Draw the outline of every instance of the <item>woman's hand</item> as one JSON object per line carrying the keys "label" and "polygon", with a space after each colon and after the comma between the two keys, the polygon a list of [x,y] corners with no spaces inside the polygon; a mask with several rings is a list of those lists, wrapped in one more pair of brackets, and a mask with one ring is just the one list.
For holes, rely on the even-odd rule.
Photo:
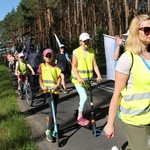
{"label": "woman's hand", "polygon": [[53,88],[55,90],[59,87],[56,85],[54,85]]}
{"label": "woman's hand", "polygon": [[35,72],[32,72],[32,75],[35,75]]}
{"label": "woman's hand", "polygon": [[18,73],[15,72],[16,77],[17,76],[21,75],[22,74]]}
{"label": "woman's hand", "polygon": [[123,38],[122,38],[118,35],[116,35],[115,38],[118,46],[120,47],[122,44]]}
{"label": "woman's hand", "polygon": [[43,91],[47,91],[47,88],[45,86],[41,86],[41,88]]}
{"label": "woman's hand", "polygon": [[103,130],[106,135],[106,136],[108,139],[112,139],[114,137],[115,131],[114,126],[107,125],[109,124],[107,123]]}
{"label": "woman's hand", "polygon": [[82,78],[78,78],[79,85],[80,84],[85,84],[84,80]]}
{"label": "woman's hand", "polygon": [[101,82],[102,81],[102,77],[97,77],[96,80],[97,82]]}

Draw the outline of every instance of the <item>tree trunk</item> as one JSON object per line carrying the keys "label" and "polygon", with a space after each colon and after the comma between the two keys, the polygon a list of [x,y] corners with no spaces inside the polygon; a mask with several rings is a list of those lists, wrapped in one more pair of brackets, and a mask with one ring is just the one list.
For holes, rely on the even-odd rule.
{"label": "tree trunk", "polygon": [[84,18],[83,14],[84,16],[83,9],[83,4],[82,0],[80,0],[80,4],[81,16],[81,31],[84,32],[85,32],[84,23]]}
{"label": "tree trunk", "polygon": [[148,0],[147,4],[148,2],[148,13],[150,13],[150,0]]}
{"label": "tree trunk", "polygon": [[110,6],[110,2],[111,1],[107,0],[107,5],[108,15],[109,21],[108,19],[109,25],[109,35],[114,35],[113,27],[112,22],[111,11]]}
{"label": "tree trunk", "polygon": [[129,16],[129,5],[127,1],[128,0],[124,0],[125,12],[125,27],[126,31],[127,31],[129,27],[129,22],[128,24],[129,20],[128,22]]}
{"label": "tree trunk", "polygon": [[69,0],[68,1],[68,13],[67,11],[68,15],[68,30],[69,38],[69,42],[71,42],[72,33],[71,30],[71,23],[70,18],[71,20],[70,13],[70,5]]}

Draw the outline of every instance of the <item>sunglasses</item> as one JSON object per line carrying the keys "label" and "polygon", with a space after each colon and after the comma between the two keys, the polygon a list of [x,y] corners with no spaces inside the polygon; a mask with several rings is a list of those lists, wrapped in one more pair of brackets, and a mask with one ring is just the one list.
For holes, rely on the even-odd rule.
{"label": "sunglasses", "polygon": [[142,27],[138,29],[142,31],[143,31],[146,36],[148,36],[150,33],[150,27]]}
{"label": "sunglasses", "polygon": [[89,38],[88,40],[83,41],[87,46],[90,42]]}
{"label": "sunglasses", "polygon": [[52,54],[51,53],[47,53],[45,56],[45,57],[50,58],[52,57]]}

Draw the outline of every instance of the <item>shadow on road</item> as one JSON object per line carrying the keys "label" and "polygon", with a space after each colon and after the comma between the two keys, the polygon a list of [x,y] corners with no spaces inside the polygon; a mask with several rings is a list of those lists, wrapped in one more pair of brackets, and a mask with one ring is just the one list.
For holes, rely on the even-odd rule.
{"label": "shadow on road", "polygon": [[[67,120],[67,122],[65,122],[59,131],[59,139],[60,137],[59,146],[61,147],[65,146],[70,138],[72,137],[70,136],[72,136],[83,126],[78,125],[76,121],[78,111],[76,109],[75,111],[74,118],[70,119],[72,120]],[[108,106],[103,108],[98,108],[94,109],[95,119],[97,121],[98,121],[105,118],[108,114],[108,110],[109,108]],[[101,133],[106,123],[102,124],[104,125],[98,126],[96,128],[97,132],[100,132],[96,135],[98,136],[102,135]],[[86,117],[90,120],[91,115],[91,111],[90,110],[85,114],[85,118]],[[89,125],[85,127],[86,129],[91,130],[91,126]],[[66,126],[71,123],[71,122],[73,123],[69,126]]]}

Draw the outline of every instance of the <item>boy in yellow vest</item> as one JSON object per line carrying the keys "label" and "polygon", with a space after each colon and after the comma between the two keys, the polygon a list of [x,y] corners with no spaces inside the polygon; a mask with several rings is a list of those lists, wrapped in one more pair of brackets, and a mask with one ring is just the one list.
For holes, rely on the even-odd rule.
{"label": "boy in yellow vest", "polygon": [[18,54],[18,61],[16,63],[15,71],[15,75],[17,75],[18,81],[18,89],[20,92],[21,88],[21,83],[22,79],[23,81],[27,80],[28,82],[28,76],[27,75],[28,67],[32,73],[33,76],[35,73],[33,69],[24,58],[25,58],[24,54],[22,52]]}
{"label": "boy in yellow vest", "polygon": [[55,109],[57,110],[57,105],[59,97],[59,90],[56,88],[59,86],[61,82],[61,78],[60,77],[61,71],[57,66],[52,64],[53,56],[53,51],[50,49],[45,49],[43,52],[43,58],[45,62],[40,64],[38,69],[39,77],[39,81],[40,87],[46,94],[46,99],[48,102],[50,107],[50,111],[49,118],[48,127],[46,131],[45,132],[47,140],[51,142],[53,141],[52,134],[53,117],[52,112],[52,107],[50,101],[50,91],[47,89],[52,89],[52,97],[53,95]]}

